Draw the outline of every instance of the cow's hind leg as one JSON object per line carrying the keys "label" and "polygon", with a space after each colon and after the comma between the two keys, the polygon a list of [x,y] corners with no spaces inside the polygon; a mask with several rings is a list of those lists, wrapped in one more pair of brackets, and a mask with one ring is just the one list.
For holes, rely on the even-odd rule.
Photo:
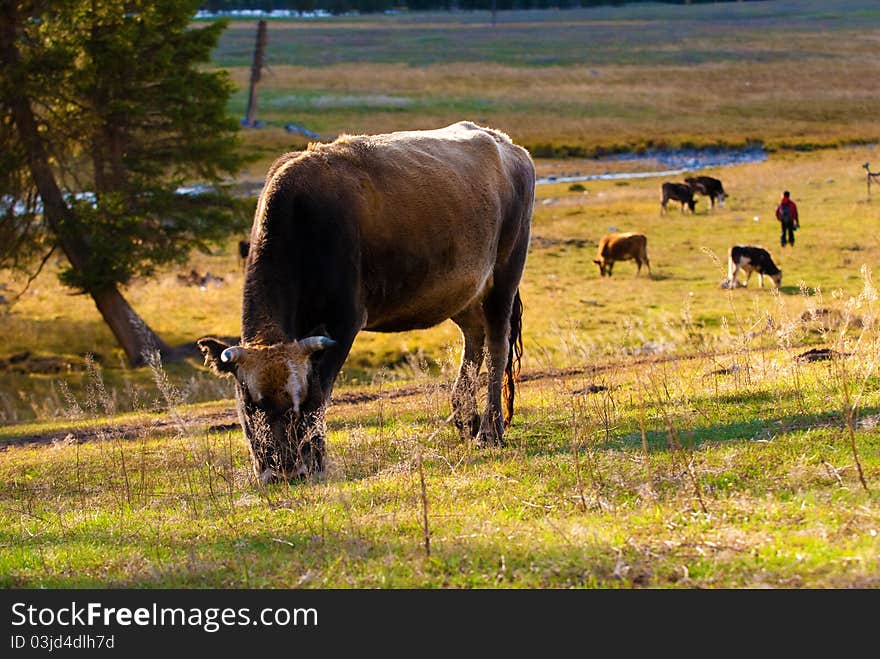
{"label": "cow's hind leg", "polygon": [[459,371],[452,393],[453,420],[463,440],[469,441],[475,438],[479,432],[480,418],[477,409],[476,391],[479,373],[484,357],[485,321],[482,307],[478,304],[469,308],[451,319],[459,326],[462,333],[464,344]]}
{"label": "cow's hind leg", "polygon": [[503,445],[503,435],[504,429],[501,396],[503,378],[509,350],[509,321],[514,301],[503,294],[490,295],[484,303],[487,325],[486,335],[488,388],[486,406],[481,421],[478,434],[478,442],[483,445]]}
{"label": "cow's hind leg", "polygon": [[[512,417],[515,380],[515,368],[510,358],[516,358],[518,367],[518,358],[521,351],[521,329],[522,307],[517,288],[496,274],[495,285],[482,303],[486,321],[486,354],[488,377],[488,386],[486,406],[481,421],[478,436],[479,443],[483,445],[496,445],[503,446],[503,435],[505,427]],[[502,404],[502,392],[505,388],[507,411],[506,420]],[[519,278],[515,277],[517,286]]]}

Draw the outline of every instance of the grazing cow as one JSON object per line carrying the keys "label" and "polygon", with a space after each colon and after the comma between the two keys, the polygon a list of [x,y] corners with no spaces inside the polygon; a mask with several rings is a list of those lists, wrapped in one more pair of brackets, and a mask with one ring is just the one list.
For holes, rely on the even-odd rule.
{"label": "grazing cow", "polygon": [[[334,382],[359,331],[393,332],[429,328],[451,318],[463,333],[464,349],[452,396],[453,417],[463,439],[499,445],[513,415],[514,387],[522,351],[520,281],[528,252],[536,173],[530,154],[502,132],[463,121],[441,129],[341,137],[329,144],[313,144],[293,157],[288,154],[273,165],[257,203],[244,282],[241,345],[230,346],[210,336],[197,341],[208,365],[219,375],[234,376],[240,424],[250,445],[255,474],[263,483],[308,476],[324,469],[325,415]],[[484,353],[487,359],[488,391],[483,415],[478,414],[476,390]]]}
{"label": "grazing cow", "polygon": [[[727,285],[732,288],[741,285],[746,287],[753,271],[758,273],[759,286],[763,287],[763,275],[769,276],[777,288],[781,285],[782,273],[775,263],[767,250],[758,246],[746,246],[739,245],[731,247],[728,253],[728,274]],[[746,272],[746,281],[740,285],[737,277],[740,270]]]}
{"label": "grazing cow", "polygon": [[243,265],[245,263],[249,252],[250,245],[249,241],[245,240],[240,240],[238,244],[238,250],[240,261]]}
{"label": "grazing cow", "polygon": [[681,211],[683,214],[686,203],[692,213],[695,212],[695,204],[697,203],[694,197],[694,192],[689,185],[682,183],[664,182],[662,185],[662,191],[661,212],[665,212],[667,203],[670,199],[681,203]]}
{"label": "grazing cow", "polygon": [[711,206],[714,209],[717,199],[719,207],[723,207],[726,195],[722,182],[719,179],[707,176],[699,176],[695,177],[689,177],[684,180],[695,193],[699,193],[710,198]]}
{"label": "grazing cow", "polygon": [[644,234],[632,232],[625,233],[610,233],[603,236],[598,244],[597,257],[594,262],[599,266],[600,276],[611,276],[614,262],[634,259],[637,264],[636,276],[639,275],[643,262],[651,275],[649,262],[646,250],[647,240]]}

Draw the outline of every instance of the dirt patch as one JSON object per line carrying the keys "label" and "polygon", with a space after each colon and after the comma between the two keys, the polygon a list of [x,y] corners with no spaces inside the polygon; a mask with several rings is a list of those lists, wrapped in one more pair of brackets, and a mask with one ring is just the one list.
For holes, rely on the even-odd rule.
{"label": "dirt patch", "polygon": [[35,355],[28,351],[12,354],[5,358],[0,358],[0,372],[7,373],[32,374],[58,374],[76,371],[83,371],[87,369],[88,359],[99,364],[104,360],[100,354],[90,355],[83,355],[73,358],[54,355]]}
{"label": "dirt patch", "polygon": [[598,385],[591,383],[585,387],[571,392],[574,395],[583,395],[594,394],[599,392],[608,390],[608,387],[604,385]]}
{"label": "dirt patch", "polygon": [[[110,438],[117,439],[134,439],[140,437],[148,437],[177,432],[187,432],[196,428],[205,429],[211,432],[222,432],[240,429],[234,402],[230,401],[229,410],[192,413],[188,411],[185,418],[165,412],[144,417],[142,420],[134,420],[115,424],[108,423],[57,430],[50,433],[25,435],[7,439],[0,439],[0,452],[11,446],[39,444],[47,445],[70,444]],[[386,400],[416,395],[424,391],[427,385],[420,384],[403,387],[393,390],[374,393],[356,393],[334,395],[332,404],[355,404],[366,403],[381,399]]]}
{"label": "dirt patch", "polygon": [[535,235],[533,235],[530,242],[533,247],[543,249],[559,246],[570,246],[579,249],[583,248],[589,245],[596,245],[596,243],[583,239],[559,239],[551,238]]}
{"label": "dirt patch", "polygon": [[813,348],[815,349],[808,350],[796,356],[796,360],[800,362],[810,362],[836,359],[840,359],[849,356],[850,353],[845,353],[828,348]]}
{"label": "dirt patch", "polygon": [[[186,418],[170,413],[144,414],[144,418],[118,423],[97,423],[93,425],[57,430],[49,433],[25,435],[0,440],[0,452],[11,446],[69,444],[109,438],[118,439],[131,439],[154,436],[176,432],[189,432],[196,429],[219,432],[237,430],[239,426],[234,402],[230,401],[228,410],[199,412],[187,411]],[[703,358],[699,355],[648,355],[643,357],[624,359],[595,366],[572,367],[520,373],[519,383],[542,380],[561,380],[582,375],[595,375],[650,363],[676,362]],[[388,400],[424,394],[429,388],[437,388],[438,382],[412,384],[375,392],[335,392],[330,405],[359,404],[368,403],[378,400]],[[597,393],[606,389],[605,385],[590,384],[572,395],[579,395]],[[481,379],[484,387],[486,374],[482,372]]]}

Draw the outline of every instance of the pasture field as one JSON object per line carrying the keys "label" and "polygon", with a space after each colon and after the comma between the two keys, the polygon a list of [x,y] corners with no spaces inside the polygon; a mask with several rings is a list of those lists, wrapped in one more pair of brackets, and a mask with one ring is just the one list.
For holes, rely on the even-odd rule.
{"label": "pasture field", "polygon": [[[863,228],[877,218],[858,168],[869,150],[849,148],[780,157],[719,172],[732,195],[723,209],[660,213],[657,180],[587,182],[585,193],[562,184],[539,186],[533,245],[523,282],[525,350],[516,417],[503,450],[465,446],[445,419],[460,345],[449,324],[428,331],[359,337],[329,411],[328,472],[316,482],[259,488],[250,479],[249,459],[231,407],[229,383],[210,376],[195,363],[127,371],[106,360],[79,374],[50,377],[56,402],[6,375],[42,418],[0,427],[0,569],[3,586],[341,587],[870,588],[880,587],[880,462],[877,297],[870,270],[878,251],[876,236]],[[174,274],[127,292],[157,330],[180,341],[236,331],[241,280],[233,256],[220,254],[193,263],[224,275],[224,286],[179,287]],[[60,290],[45,276],[2,322],[11,352],[39,343],[43,351],[113,350],[83,299],[60,299]],[[768,219],[781,186],[791,187],[804,218],[795,248],[775,252],[784,273],[782,289],[720,289],[722,252],[732,242],[776,243],[776,222]],[[612,278],[600,280],[591,261],[598,236],[612,225],[645,230],[655,278],[633,277],[633,263],[621,262]],[[831,359],[806,363],[797,355],[824,347]],[[66,316],[79,321],[69,333],[56,334]]]}
{"label": "pasture field", "polygon": [[[521,289],[524,306],[525,368],[547,369],[594,362],[623,353],[680,353],[721,340],[732,331],[752,331],[756,346],[774,345],[774,335],[758,330],[779,312],[802,313],[858,294],[862,286],[862,265],[872,268],[880,256],[877,232],[867,230],[878,218],[877,201],[869,202],[861,163],[876,159],[877,147],[850,147],[810,152],[774,153],[766,162],[705,170],[722,178],[730,195],[723,208],[708,209],[708,200],[700,198],[695,216],[671,203],[665,215],[660,212],[660,185],[664,177],[582,183],[583,190],[564,182],[537,186],[532,244]],[[94,408],[116,413],[165,407],[151,369],[124,369],[118,348],[87,297],[68,295],[49,270],[39,277],[0,320],[4,346],[0,354],[4,386],[0,392],[0,418],[7,423],[55,419],[72,407],[68,397],[92,399]],[[243,274],[233,244],[213,255],[194,255],[190,268],[222,277],[221,283],[207,283],[205,290],[179,282],[186,269],[166,271],[155,281],[135,283],[125,293],[144,319],[171,345],[190,344],[203,335],[238,337]],[[407,381],[424,364],[437,375],[443,362],[456,361],[461,342],[457,328],[450,321],[430,330],[391,334],[363,333],[357,339],[341,376],[341,384]],[[758,288],[754,276],[749,288],[726,293],[718,285],[726,273],[726,250],[736,244],[761,244],[771,250],[783,272],[781,295]],[[653,277],[636,277],[633,262],[618,263],[613,278],[600,279],[593,260],[600,236],[611,229],[645,231]],[[188,402],[203,402],[231,396],[230,384],[209,374],[195,353],[192,359],[167,365],[162,372]],[[780,249],[774,209],[783,189],[790,189],[801,210],[803,224],[794,249]],[[538,163],[558,175],[589,171],[594,165],[570,160]],[[100,369],[107,391],[105,398],[91,384],[90,369]],[[796,340],[808,344],[819,342],[821,337],[805,331]],[[9,291],[22,291],[25,282],[10,279]]]}
{"label": "pasture field", "polygon": [[[374,133],[442,126],[464,118],[502,128],[537,156],[586,155],[659,146],[764,144],[769,148],[811,148],[877,140],[875,81],[880,77],[880,61],[871,55],[880,47],[880,6],[870,0],[771,1],[680,6],[650,4],[563,11],[501,12],[494,28],[487,12],[436,13],[396,16],[268,21],[266,68],[259,87],[257,116],[267,127],[246,133],[246,142],[258,159],[251,173],[259,178],[280,150],[302,148],[309,138],[283,130],[289,122],[303,126],[329,140],[341,133]],[[229,71],[239,87],[230,107],[235,117],[245,115],[256,21],[234,21],[223,35],[213,59]]]}
{"label": "pasture field", "polygon": [[[257,487],[233,409],[231,383],[209,374],[199,358],[129,370],[89,298],[71,295],[57,283],[52,262],[14,303],[0,308],[0,587],[599,588],[880,588],[880,331],[873,269],[880,259],[880,187],[868,198],[862,163],[879,161],[876,80],[880,6],[857,0],[829,3],[809,0],[677,7],[648,5],[559,12],[502,13],[494,31],[478,13],[273,22],[258,115],[268,127],[244,132],[244,146],[256,156],[240,182],[256,186],[273,157],[306,142],[282,128],[290,120],[326,135],[434,127],[465,118],[497,127],[532,149],[540,175],[560,176],[647,167],[581,156],[654,147],[765,144],[767,161],[700,171],[721,178],[730,198],[715,210],[700,196],[696,214],[660,210],[660,184],[686,175],[538,185],[530,251],[521,287],[525,345],[515,418],[503,449],[464,445],[446,419],[460,350],[459,331],[449,322],[422,332],[359,335],[339,380],[328,416],[328,472],[311,482]],[[227,245],[123,291],[132,305],[169,345],[187,345],[204,335],[239,336],[242,271],[232,237]],[[767,246],[783,271],[782,287],[721,289],[727,249],[735,243]],[[592,261],[600,236],[611,230],[646,232],[653,276],[636,277],[633,262],[617,263],[613,278],[601,279]],[[232,23],[214,57],[243,88],[232,101],[234,113],[243,114],[254,23]],[[791,190],[803,220],[794,248],[781,249],[774,210],[783,189]],[[5,299],[25,289],[25,280],[0,271]],[[179,280],[191,270],[222,278],[199,288]],[[831,359],[798,358],[811,349]]]}

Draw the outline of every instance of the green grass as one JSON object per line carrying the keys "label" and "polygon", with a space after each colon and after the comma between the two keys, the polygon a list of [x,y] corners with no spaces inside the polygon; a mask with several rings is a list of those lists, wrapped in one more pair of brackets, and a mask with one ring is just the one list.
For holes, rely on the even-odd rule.
{"label": "green grass", "polygon": [[[443,421],[447,391],[429,380],[415,395],[370,405],[340,404],[331,409],[328,473],[317,482],[259,488],[248,481],[249,459],[238,432],[214,432],[194,425],[168,437],[121,440],[108,431],[83,444],[8,449],[0,466],[0,575],[4,587],[140,587],[469,588],[601,588],[878,587],[880,508],[875,486],[880,472],[880,435],[868,428],[880,409],[877,389],[867,390],[855,439],[870,492],[860,486],[840,411],[841,379],[829,363],[800,366],[800,390],[791,387],[785,353],[750,355],[756,366],[749,385],[725,376],[715,384],[724,395],[707,395],[700,385],[712,360],[699,357],[671,364],[623,365],[605,374],[608,391],[581,395],[584,377],[533,380],[522,385],[519,413],[504,449],[479,449],[463,444]],[[427,504],[431,554],[426,551],[421,513]],[[417,468],[421,455],[428,497],[423,502]],[[640,424],[644,423],[648,442],[642,448]],[[762,359],[776,365],[758,370]],[[853,381],[861,368],[853,361]]]}
{"label": "green grass", "polygon": [[[268,65],[293,64],[312,67],[343,63],[404,63],[416,67],[441,63],[469,63],[486,60],[513,66],[652,64],[683,65],[746,60],[758,62],[799,59],[815,55],[816,35],[830,32],[862,41],[866,27],[880,21],[880,10],[867,0],[836,2],[834,11],[825,11],[827,3],[815,0],[795,3],[753,3],[742,6],[642,6],[541,12],[501,12],[494,28],[487,12],[439,13],[413,13],[406,17],[394,16],[339,17],[318,21],[276,20],[268,22]],[[227,68],[251,65],[256,22],[234,21],[214,53],[215,62]],[[826,56],[835,57],[837,51],[829,49]],[[786,35],[785,41],[776,41],[776,35]]]}

